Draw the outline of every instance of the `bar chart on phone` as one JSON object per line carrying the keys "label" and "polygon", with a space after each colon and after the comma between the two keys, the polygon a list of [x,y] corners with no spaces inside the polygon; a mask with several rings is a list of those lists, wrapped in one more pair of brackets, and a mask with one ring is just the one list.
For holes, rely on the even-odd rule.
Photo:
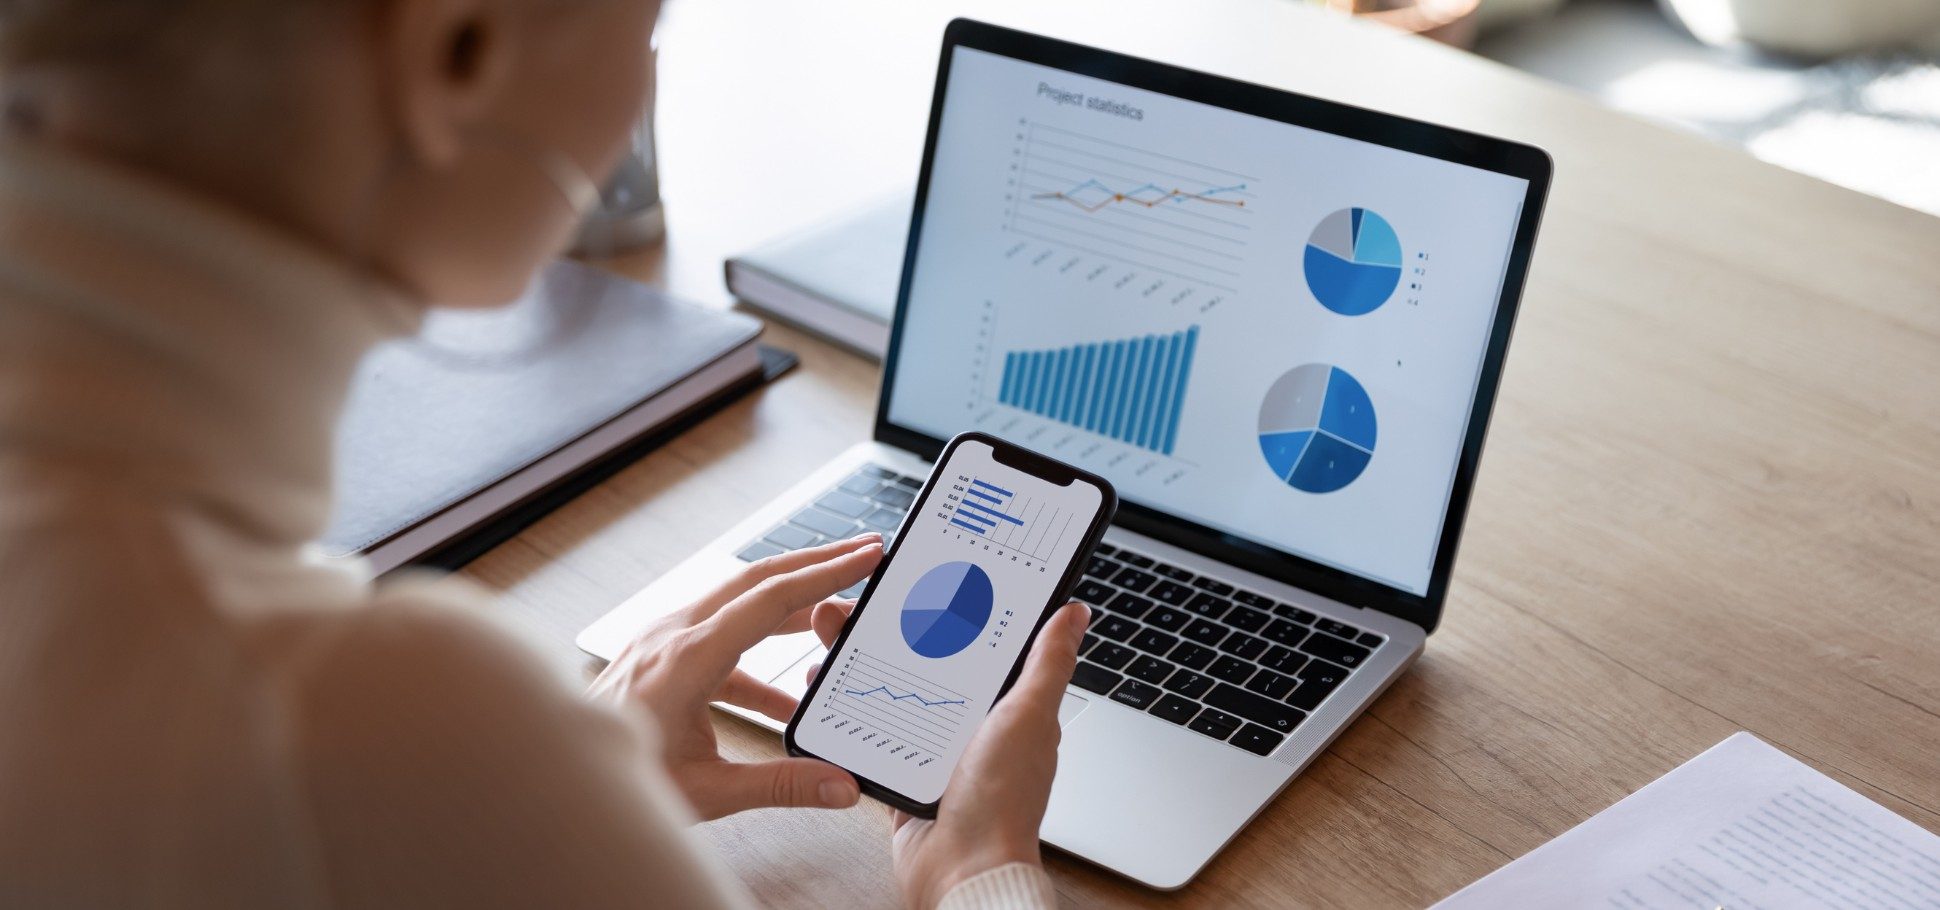
{"label": "bar chart on phone", "polygon": [[1084,527],[1073,527],[1078,516],[1040,499],[1018,495],[1010,490],[971,475],[957,475],[949,492],[941,501],[939,517],[947,523],[946,529],[973,535],[977,539],[1014,552],[1037,562],[1047,561],[1067,534],[1082,533]]}

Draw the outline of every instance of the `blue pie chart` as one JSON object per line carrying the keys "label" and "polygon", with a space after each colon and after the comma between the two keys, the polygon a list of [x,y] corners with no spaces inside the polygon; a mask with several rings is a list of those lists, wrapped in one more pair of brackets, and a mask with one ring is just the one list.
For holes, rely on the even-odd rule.
{"label": "blue pie chart", "polygon": [[1277,379],[1263,398],[1258,422],[1259,440],[1267,466],[1287,485],[1307,493],[1324,494],[1344,488],[1359,477],[1372,459],[1378,434],[1374,405],[1364,387],[1348,372],[1329,364],[1313,363],[1294,368]]}
{"label": "blue pie chart", "polygon": [[1310,290],[1323,307],[1345,316],[1362,316],[1379,308],[1391,297],[1398,284],[1403,267],[1401,243],[1391,224],[1373,211],[1357,207],[1339,210],[1323,219],[1314,230],[1305,249],[1304,272]]}
{"label": "blue pie chart", "polygon": [[943,564],[929,570],[914,585],[904,603],[901,618],[901,630],[906,642],[915,653],[926,658],[945,658],[964,650],[978,638],[990,619],[994,603],[994,591],[990,576],[980,567],[970,562],[958,561]]}

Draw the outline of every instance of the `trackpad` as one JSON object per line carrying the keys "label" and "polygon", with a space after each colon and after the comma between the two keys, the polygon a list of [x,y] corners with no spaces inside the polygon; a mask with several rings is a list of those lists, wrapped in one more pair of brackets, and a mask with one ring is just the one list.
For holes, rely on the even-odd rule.
{"label": "trackpad", "polygon": [[1090,700],[1067,691],[1064,695],[1059,708],[1058,717],[1061,728],[1066,726],[1088,707]]}

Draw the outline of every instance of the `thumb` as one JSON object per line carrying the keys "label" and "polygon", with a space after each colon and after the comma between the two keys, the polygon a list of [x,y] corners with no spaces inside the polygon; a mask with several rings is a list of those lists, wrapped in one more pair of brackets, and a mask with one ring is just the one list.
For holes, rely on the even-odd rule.
{"label": "thumb", "polygon": [[1089,622],[1090,610],[1080,602],[1073,602],[1064,606],[1042,629],[1011,696],[1021,702],[1059,704],[1075,669],[1077,650]]}
{"label": "thumb", "polygon": [[722,805],[721,815],[757,808],[778,807],[845,808],[855,805],[860,797],[859,788],[853,777],[841,769],[826,762],[805,758],[792,758],[759,763],[725,765],[723,778],[709,795],[711,800]]}

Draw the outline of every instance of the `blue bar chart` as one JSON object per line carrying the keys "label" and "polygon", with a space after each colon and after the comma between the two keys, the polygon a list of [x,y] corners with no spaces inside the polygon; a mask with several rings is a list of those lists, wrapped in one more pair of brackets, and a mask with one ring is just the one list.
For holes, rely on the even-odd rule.
{"label": "blue bar chart", "polygon": [[940,516],[956,529],[968,532],[989,542],[1037,559],[1047,558],[1068,532],[1075,516],[1029,497],[1020,498],[1010,490],[976,477],[958,476]]}
{"label": "blue bar chart", "polygon": [[998,391],[1000,403],[1166,455],[1173,453],[1199,329],[1195,326],[1182,331],[1033,351],[1007,352]]}

